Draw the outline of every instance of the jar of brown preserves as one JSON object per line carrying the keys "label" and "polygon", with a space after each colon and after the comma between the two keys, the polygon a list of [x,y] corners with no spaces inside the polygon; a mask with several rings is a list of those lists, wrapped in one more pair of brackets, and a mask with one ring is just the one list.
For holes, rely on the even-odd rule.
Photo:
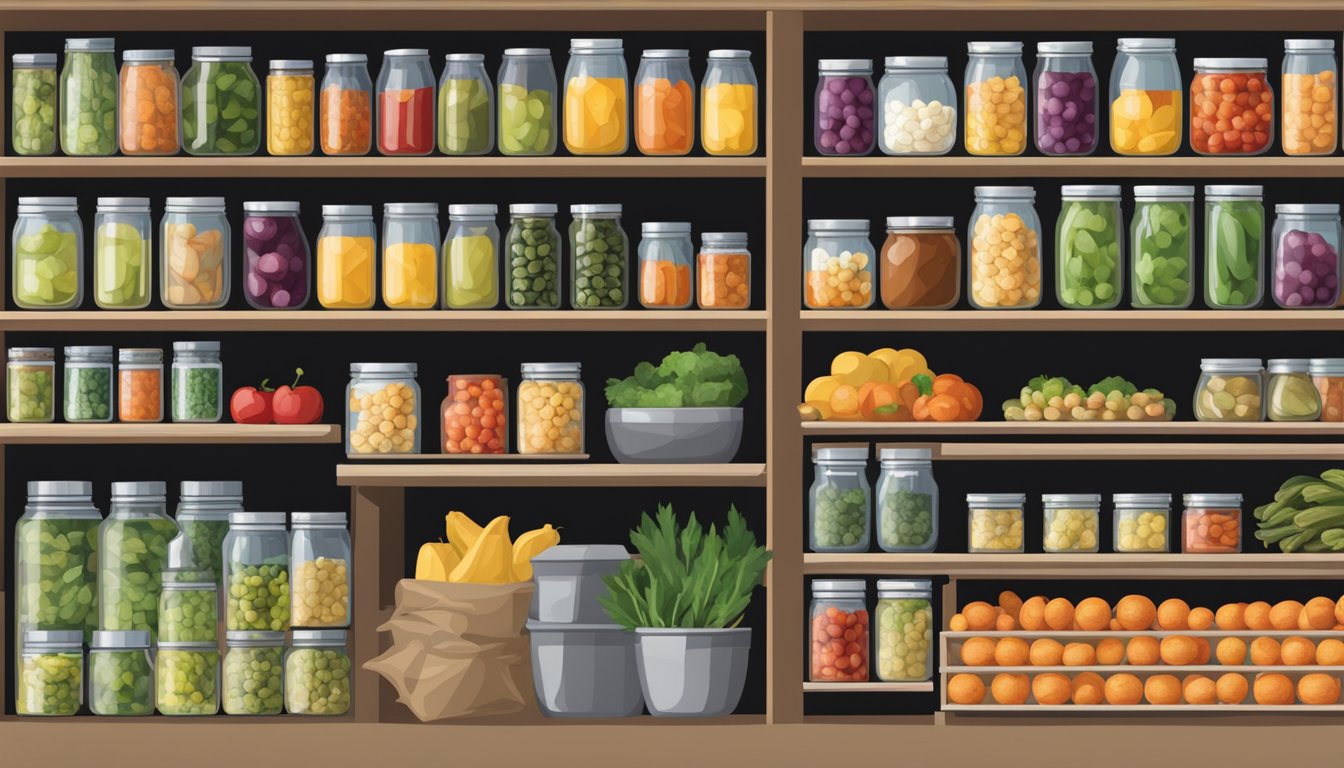
{"label": "jar of brown preserves", "polygon": [[883,305],[889,309],[920,309],[939,310],[951,308],[959,301],[961,280],[961,245],[955,233],[953,217],[888,217],[886,221],[888,236],[882,248],[880,258],[880,294]]}

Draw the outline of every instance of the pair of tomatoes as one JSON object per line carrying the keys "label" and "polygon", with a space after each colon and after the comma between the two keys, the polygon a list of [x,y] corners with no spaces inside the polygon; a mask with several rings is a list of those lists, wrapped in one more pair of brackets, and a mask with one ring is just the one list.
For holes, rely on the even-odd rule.
{"label": "pair of tomatoes", "polygon": [[320,421],[324,411],[324,403],[320,392],[312,386],[299,386],[298,382],[304,371],[299,367],[293,384],[273,389],[267,386],[269,379],[263,380],[260,387],[242,387],[235,391],[230,400],[230,412],[234,422],[242,424],[312,424]]}

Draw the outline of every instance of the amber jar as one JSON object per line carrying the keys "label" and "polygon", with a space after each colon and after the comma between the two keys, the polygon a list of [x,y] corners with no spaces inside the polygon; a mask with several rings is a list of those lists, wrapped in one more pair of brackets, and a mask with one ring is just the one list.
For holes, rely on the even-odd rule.
{"label": "amber jar", "polygon": [[959,301],[961,281],[961,245],[955,233],[953,217],[888,217],[886,221],[888,235],[880,253],[880,294],[883,305],[888,309],[918,309],[941,310],[953,307]]}
{"label": "amber jar", "polygon": [[495,374],[472,374],[468,375],[452,375],[447,378],[448,392],[441,406],[442,428],[442,452],[446,454],[502,454],[507,452],[508,400],[506,380]]}

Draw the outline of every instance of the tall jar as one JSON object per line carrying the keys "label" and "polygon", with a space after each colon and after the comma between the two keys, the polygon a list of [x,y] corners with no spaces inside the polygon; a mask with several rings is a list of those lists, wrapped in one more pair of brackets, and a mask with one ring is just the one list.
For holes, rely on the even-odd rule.
{"label": "tall jar", "polygon": [[58,111],[61,128],[61,147],[64,154],[72,156],[89,156],[112,155],[116,152],[118,74],[115,59],[115,42],[113,38],[67,38],[65,42],[65,62],[60,81],[60,107]]}
{"label": "tall jar", "polygon": [[876,673],[879,680],[891,682],[917,682],[931,680],[933,673],[933,637],[935,624],[932,613],[932,582],[928,580],[898,580],[885,579],[877,581],[878,597],[874,618],[878,626],[876,643],[877,655]]}
{"label": "tall jar", "polygon": [[85,638],[98,627],[97,530],[102,521],[101,513],[92,501],[92,483],[85,481],[28,481],[27,486],[27,503],[14,528],[14,649],[21,652],[24,633],[29,630],[69,630],[82,632]]}
{"label": "tall jar", "polygon": [[968,553],[1024,553],[1024,528],[1025,494],[1015,493],[968,493],[966,497],[969,519],[968,524],[969,532]]}
{"label": "tall jar", "polygon": [[21,309],[69,309],[79,307],[83,297],[83,226],[78,213],[78,200],[74,197],[20,197],[12,238],[12,294],[15,302]]}
{"label": "tall jar", "polygon": [[1100,124],[1098,113],[1100,98],[1097,74],[1092,62],[1092,43],[1088,41],[1071,42],[1042,42],[1037,45],[1038,62],[1034,77],[1036,93],[1035,132],[1035,146],[1042,154],[1056,156],[1083,156],[1092,154],[1096,148]]}
{"label": "tall jar", "polygon": [[877,133],[876,122],[876,93],[872,80],[872,59],[823,59],[818,62],[818,84],[815,92],[813,136],[815,149],[819,154],[838,156],[864,156],[872,151]]}
{"label": "tall jar", "polygon": [[701,143],[706,153],[712,156],[742,156],[754,154],[758,146],[758,83],[748,50],[718,49],[709,51],[707,70],[700,92],[701,104]]}
{"label": "tall jar", "polygon": [[295,575],[291,597],[291,622],[293,627],[349,627],[351,618],[352,567],[351,544],[345,512],[294,512],[292,518],[290,561]]}
{"label": "tall jar", "polygon": [[1251,309],[1261,305],[1264,291],[1265,247],[1264,209],[1262,201],[1263,187],[1259,185],[1211,185],[1205,187],[1205,303],[1212,309]]}
{"label": "tall jar", "polygon": [[327,54],[326,59],[326,70],[321,86],[318,129],[319,143],[324,154],[336,156],[364,155],[369,153],[372,145],[372,84],[367,65],[367,54]]}
{"label": "tall jar", "polygon": [[907,449],[883,448],[878,452],[881,471],[876,491],[878,544],[884,552],[931,552],[936,549],[938,536],[938,487],[933,477],[931,451],[927,449]]}
{"label": "tall jar", "polygon": [[507,156],[540,156],[554,154],[557,141],[557,111],[558,89],[555,71],[549,50],[538,48],[509,48],[504,51],[502,64],[498,74],[498,143],[501,153]]}
{"label": "tall jar", "polygon": [[869,238],[869,221],[865,219],[812,219],[807,222],[808,238],[804,246],[804,286],[803,305],[809,309],[867,309],[875,300],[873,288],[876,252]]}
{"label": "tall jar", "polygon": [[179,527],[190,543],[194,562],[200,567],[209,568],[218,582],[223,576],[222,543],[229,530],[229,514],[243,511],[243,484],[239,481],[181,481],[179,501],[175,516]]}
{"label": "tall jar", "polygon": [[1171,494],[1151,493],[1140,493],[1124,494],[1113,494],[1114,517],[1113,548],[1116,553],[1164,553],[1169,551],[1168,537],[1171,499]]}
{"label": "tall jar", "polygon": [[314,100],[315,83],[313,62],[309,60],[270,60],[267,81],[267,150],[269,154],[279,156],[305,156],[312,154],[314,143],[315,107]]}
{"label": "tall jar", "polygon": [[1338,142],[1338,68],[1334,55],[1335,41],[1331,39],[1287,39],[1285,43],[1285,55],[1282,66],[1281,94],[1282,143],[1284,154],[1291,156],[1333,154]]}
{"label": "tall jar", "polygon": [[179,77],[175,64],[175,52],[170,49],[154,50],[128,50],[123,53],[123,63],[120,73],[119,147],[123,155],[174,155],[178,153],[181,143],[180,109],[178,103]]}
{"label": "tall jar", "polygon": [[188,422],[207,423],[219,422],[223,413],[222,366],[220,358],[220,343],[216,341],[195,341],[191,342],[174,342],[172,368],[172,421],[178,423]]}
{"label": "tall jar", "polygon": [[1193,63],[1195,72],[1190,87],[1190,146],[1199,155],[1235,155],[1246,156],[1263,154],[1273,142],[1275,113],[1273,89],[1269,83],[1267,58],[1196,58]]}
{"label": "tall jar", "polygon": [[962,251],[960,242],[955,232],[953,217],[887,217],[886,222],[887,238],[881,249],[879,274],[881,300],[886,309],[919,309],[940,310],[954,307],[960,299]]}
{"label": "tall jar", "polygon": [[148,630],[156,640],[159,626],[158,612],[163,572],[166,565],[169,543],[179,532],[177,525],[166,513],[166,492],[164,482],[112,482],[110,514],[99,527],[98,548],[99,628],[109,630]]}
{"label": "tall jar", "polygon": [[83,635],[77,631],[51,630],[29,630],[24,633],[21,651],[18,655],[19,667],[16,673],[15,713],[22,716],[74,716],[82,707],[85,681],[84,668]]}
{"label": "tall jar", "polygon": [[494,374],[454,374],[447,378],[447,394],[441,404],[442,432],[442,453],[447,454],[503,454],[507,452],[508,421],[508,396],[506,379]]}
{"label": "tall jar", "polygon": [[448,155],[486,155],[494,148],[494,110],[493,89],[484,66],[484,55],[475,53],[446,54],[446,66],[439,85],[438,146],[441,153]]}
{"label": "tall jar", "polygon": [[[398,454],[420,454],[421,441],[420,418],[420,389],[416,381],[417,365],[413,363],[351,363],[351,379],[347,388],[347,410],[346,415],[347,455],[358,455],[385,453]],[[394,411],[389,418],[388,409]]]}
{"label": "tall jar", "polygon": [[1121,155],[1160,156],[1173,154],[1180,148],[1182,140],[1182,94],[1184,87],[1176,56],[1175,40],[1171,38],[1119,38],[1117,46],[1117,55],[1111,71],[1109,94],[1111,105],[1111,129],[1110,140],[1112,151]]}
{"label": "tall jar", "polygon": [[516,416],[517,425],[516,450],[521,454],[579,454],[585,451],[584,388],[581,378],[581,363],[562,363],[522,363],[521,368],[522,381],[518,388]]}
{"label": "tall jar", "polygon": [[1339,304],[1341,270],[1340,249],[1341,237],[1340,206],[1336,204],[1280,204],[1275,206],[1276,218],[1272,233],[1274,256],[1272,268],[1272,293],[1275,303],[1281,308],[1330,308]]}
{"label": "tall jar", "polygon": [[306,305],[310,294],[311,272],[311,255],[308,242],[299,218],[300,206],[299,201],[252,201],[244,203],[243,237],[244,243],[243,265],[245,297],[249,305],[255,309],[298,310]]}
{"label": "tall jar", "polygon": [[1199,421],[1219,421],[1252,422],[1264,420],[1264,371],[1260,359],[1248,358],[1205,358],[1200,361],[1201,374],[1197,384],[1194,402],[1195,418]]}
{"label": "tall jar", "polygon": [[284,672],[285,636],[284,632],[258,631],[229,631],[226,638],[227,650],[222,663],[222,701],[224,713],[228,715],[278,715],[283,711],[284,697]]}
{"label": "tall jar", "polygon": [[111,422],[115,414],[113,408],[113,348],[109,346],[71,346],[64,349],[63,381],[63,416],[65,421],[71,423],[86,423]]}
{"label": "tall jar", "polygon": [[694,245],[691,238],[692,228],[690,222],[643,222],[641,226],[641,239],[637,250],[639,262],[639,299],[641,306],[651,309],[684,309],[690,306],[694,298],[693,291],[692,263],[694,259]]}
{"label": "tall jar", "polygon": [[499,302],[499,244],[500,236],[496,220],[498,210],[495,204],[455,204],[449,206],[449,223],[443,247],[444,307],[450,309],[493,309]]}
{"label": "tall jar", "polygon": [[747,309],[751,302],[750,253],[748,249],[748,234],[744,232],[704,232],[702,236],[702,246],[697,257],[697,307],[705,310],[726,309]]}
{"label": "tall jar", "polygon": [[256,153],[261,144],[261,86],[251,64],[251,47],[238,47],[193,47],[192,52],[192,66],[182,81],[182,127],[185,151],[192,155],[251,155]]}
{"label": "tall jar", "polygon": [[1028,142],[1026,72],[1022,60],[1022,42],[969,42],[968,47],[969,58],[965,74],[965,143],[968,154],[983,156],[1013,156],[1022,154]]}
{"label": "tall jar", "polygon": [[230,294],[231,269],[227,268],[226,255],[232,253],[230,230],[223,197],[168,197],[159,238],[160,252],[161,301],[170,309],[215,309],[227,305]]}
{"label": "tall jar", "polygon": [[1057,290],[1056,296],[1061,305],[1070,309],[1108,309],[1119,305],[1123,283],[1123,227],[1121,215],[1121,190],[1119,185],[1065,185],[1062,189],[1062,206],[1055,233]]}
{"label": "tall jar", "polygon": [[7,382],[7,415],[10,423],[49,423],[54,421],[55,411],[54,405],[55,353],[52,347],[13,347],[8,350],[6,374]]}
{"label": "tall jar", "polygon": [[52,155],[55,151],[58,90],[57,67],[57,55],[53,53],[13,54],[12,59],[13,69],[11,99],[12,108],[11,141],[16,154],[28,156]]}
{"label": "tall jar", "polygon": [[219,685],[219,671],[220,661],[217,643],[158,643],[155,656],[156,706],[161,714],[168,716],[212,716],[218,713],[220,700]]}
{"label": "tall jar", "polygon": [[809,624],[810,657],[809,682],[866,682],[869,678],[870,619],[866,601],[866,585],[863,579],[849,580],[816,580],[812,582],[812,599]]}
{"label": "tall jar", "polygon": [[975,190],[976,207],[973,211],[968,236],[971,245],[969,279],[971,305],[979,309],[1031,309],[1040,304],[1042,263],[1038,235],[1041,225],[1034,206],[1035,190],[1029,187],[977,186]]}
{"label": "tall jar", "polygon": [[382,271],[382,302],[390,309],[434,309],[438,303],[438,267],[440,238],[437,203],[388,203],[384,205]]}
{"label": "tall jar", "polygon": [[1319,395],[1321,406],[1320,420],[1324,422],[1344,422],[1344,358],[1311,358],[1309,362],[1309,373]]}
{"label": "tall jar", "polygon": [[372,207],[368,205],[322,205],[323,225],[317,240],[316,275],[318,301],[326,309],[370,309],[375,303],[375,256],[377,235],[372,215]]}
{"label": "tall jar", "polygon": [[232,512],[229,521],[230,528],[222,545],[224,575],[220,578],[226,589],[226,627],[228,631],[245,630],[283,632],[290,628],[290,581],[289,540],[285,527],[287,515],[283,512]]}
{"label": "tall jar", "polygon": [[384,60],[376,86],[378,96],[377,115],[379,152],[385,155],[429,155],[434,149],[434,136],[435,82],[427,49],[396,49],[384,51]]}
{"label": "tall jar", "polygon": [[89,702],[91,711],[96,715],[109,716],[150,716],[154,710],[154,691],[153,668],[150,651],[150,637],[148,631],[95,631],[88,653]]}
{"label": "tall jar", "polygon": [[1183,499],[1185,508],[1183,516],[1183,541],[1182,552],[1188,554],[1235,554],[1241,552],[1241,505],[1244,497],[1238,493],[1196,493],[1185,495]]}
{"label": "tall jar", "polygon": [[628,147],[628,119],[627,96],[629,76],[623,53],[622,39],[591,39],[571,38],[569,61],[565,73],[564,143],[569,152],[576,155],[623,155]]}
{"label": "tall jar", "polygon": [[509,258],[506,303],[510,309],[558,309],[560,305],[560,282],[562,243],[555,221],[557,206],[553,204],[510,204],[510,227],[506,236],[505,247]]}
{"label": "tall jar", "polygon": [[572,219],[568,233],[571,254],[571,306],[575,309],[622,309],[627,306],[629,294],[628,267],[628,239],[621,223],[622,206],[618,204],[575,204],[570,207]]}
{"label": "tall jar", "polygon": [[346,648],[348,631],[341,629],[297,629],[293,631],[292,644],[285,656],[285,709],[289,714],[339,716],[347,713],[351,705],[351,662]]}
{"label": "tall jar", "polygon": [[1268,420],[1278,422],[1316,421],[1322,418],[1322,398],[1310,373],[1310,359],[1281,359],[1268,360],[1267,404],[1266,409]]}
{"label": "tall jar", "polygon": [[634,106],[634,130],[637,148],[643,155],[660,156],[686,155],[692,150],[695,138],[695,85],[689,62],[689,51],[685,49],[652,49],[643,51],[635,79]]}
{"label": "tall jar", "polygon": [[139,197],[98,197],[94,226],[94,300],[101,309],[142,309],[149,305],[151,289],[152,253],[152,227],[149,198]]}
{"label": "tall jar", "polygon": [[879,148],[887,155],[944,155],[955,145],[957,131],[957,96],[954,84],[948,74],[948,61],[946,57],[917,57],[897,56],[885,58],[885,73],[878,86],[881,109],[878,122]]}
{"label": "tall jar", "polygon": [[117,418],[122,423],[157,423],[163,420],[163,350],[154,348],[123,348],[118,351]]}
{"label": "tall jar", "polygon": [[871,490],[866,476],[867,452],[866,447],[818,447],[813,458],[815,477],[809,492],[810,534],[809,548],[815,552],[863,552],[868,550],[870,537]]}
{"label": "tall jar", "polygon": [[1043,494],[1043,550],[1048,553],[1068,553],[1079,552],[1094,553],[1099,551],[1100,508],[1101,500],[1100,494]]}
{"label": "tall jar", "polygon": [[1194,300],[1193,268],[1194,262],[1193,209],[1194,186],[1141,185],[1134,188],[1135,207],[1129,235],[1130,258],[1131,307],[1145,309],[1187,309]]}

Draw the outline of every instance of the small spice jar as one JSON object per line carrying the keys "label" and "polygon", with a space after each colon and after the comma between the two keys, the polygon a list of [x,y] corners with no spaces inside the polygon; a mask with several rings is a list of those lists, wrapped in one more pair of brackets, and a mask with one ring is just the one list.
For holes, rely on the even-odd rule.
{"label": "small spice jar", "polygon": [[158,422],[163,420],[162,400],[163,384],[163,353],[161,349],[145,348],[123,348],[118,352],[118,420],[122,422]]}
{"label": "small spice jar", "polygon": [[957,237],[953,217],[888,217],[886,221],[887,237],[880,254],[880,294],[883,305],[888,309],[922,309],[941,310],[953,307],[960,299],[961,277],[961,245]]}
{"label": "small spice jar", "polygon": [[1020,553],[1024,551],[1024,520],[1025,494],[1015,493],[971,493],[966,496],[968,508],[970,533],[968,553]]}
{"label": "small spice jar", "polygon": [[23,633],[23,645],[19,657],[16,688],[15,711],[20,715],[53,716],[71,716],[77,714],[83,703],[84,675],[83,633],[77,630],[44,631],[40,630],[28,630]]}
{"label": "small spice jar", "polygon": [[1308,371],[1319,396],[1321,404],[1320,420],[1326,422],[1344,422],[1344,358],[1314,358],[1309,360]]}
{"label": "small spice jar", "polygon": [[869,678],[869,615],[866,602],[866,585],[862,579],[850,580],[817,580],[812,582],[812,601],[810,615],[810,634],[811,650],[809,680],[815,682],[866,682]]}
{"label": "small spice jar", "polygon": [[1168,536],[1171,495],[1158,493],[1113,494],[1114,518],[1113,547],[1116,552],[1127,553],[1164,553],[1169,551]]}
{"label": "small spice jar", "polygon": [[1184,495],[1183,536],[1183,552],[1198,554],[1223,553],[1241,553],[1241,505],[1244,497],[1238,493],[1197,493]]}
{"label": "small spice jar", "polygon": [[1316,421],[1322,416],[1322,397],[1310,375],[1310,359],[1272,359],[1268,361],[1267,416],[1270,421]]}
{"label": "small spice jar", "polygon": [[1042,544],[1044,552],[1097,552],[1099,548],[1099,521],[1101,498],[1099,494],[1044,494],[1042,498],[1044,531]]}

